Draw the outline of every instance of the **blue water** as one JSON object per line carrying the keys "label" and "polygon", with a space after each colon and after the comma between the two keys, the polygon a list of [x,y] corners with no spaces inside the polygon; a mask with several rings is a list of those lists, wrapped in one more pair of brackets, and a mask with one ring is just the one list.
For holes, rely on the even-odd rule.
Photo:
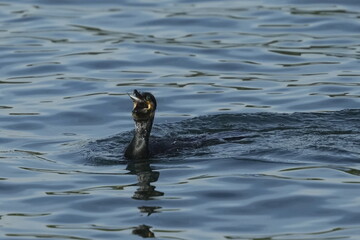
{"label": "blue water", "polygon": [[[245,1],[177,0],[90,1],[44,0],[0,0],[0,194],[0,239],[72,239],[87,240],[110,239],[140,239],[144,238],[194,240],[244,239],[295,240],[316,239],[360,239],[360,112],[359,49],[360,29],[360,4],[358,0],[326,0],[317,2],[306,0]],[[165,147],[148,161],[129,162],[123,158],[123,151],[132,137],[131,99],[126,95],[135,89],[152,92],[158,103],[151,143]]]}

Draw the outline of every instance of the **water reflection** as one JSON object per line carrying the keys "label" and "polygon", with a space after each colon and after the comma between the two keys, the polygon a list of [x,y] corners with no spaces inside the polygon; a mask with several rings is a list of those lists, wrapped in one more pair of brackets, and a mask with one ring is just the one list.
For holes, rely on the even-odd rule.
{"label": "water reflection", "polygon": [[151,231],[150,230],[151,227],[146,225],[141,225],[137,227],[131,232],[135,235],[137,235],[144,238],[155,238],[155,234]]}
{"label": "water reflection", "polygon": [[[336,1],[328,0],[313,4],[310,0],[240,1],[176,1],[85,1],[17,0],[4,0],[0,2],[1,63],[0,94],[1,187],[3,208],[0,238],[124,239],[157,237],[163,239],[224,239],[355,238],[359,233],[358,221],[360,138],[359,112],[313,113],[359,108],[359,5],[357,0]],[[174,144],[170,151],[156,158],[156,166],[151,162],[124,162],[121,150],[130,141],[133,124],[129,117],[131,107],[125,94],[134,88],[151,92],[158,97],[159,103],[155,135],[160,140]],[[287,115],[274,112],[300,112],[307,113]],[[264,111],[270,114],[249,114]],[[242,222],[240,227],[233,222]]]}
{"label": "water reflection", "polygon": [[[142,161],[129,161],[126,169],[128,170],[130,174],[136,175],[138,183],[137,182],[138,187],[134,194],[131,198],[138,200],[150,200],[156,197],[165,195],[164,193],[156,190],[156,186],[151,184],[158,181],[160,174],[158,171],[154,171],[151,166],[148,160]],[[145,225],[140,225],[131,232],[135,235],[145,238],[154,238],[155,234],[150,230],[151,226]],[[154,213],[162,207],[158,206],[147,206],[143,205],[138,207],[139,211],[149,216]]]}
{"label": "water reflection", "polygon": [[[133,174],[137,176],[138,182],[137,184],[139,187],[135,192],[132,198],[134,199],[141,200],[150,200],[154,197],[161,196],[165,195],[163,194],[165,193],[155,190],[155,186],[151,185],[152,182],[156,182],[158,180],[159,176],[160,175],[158,171],[153,171],[150,165],[150,161],[132,161],[128,164],[126,169],[130,171],[130,174]],[[151,215],[151,212],[147,212],[150,213]]]}

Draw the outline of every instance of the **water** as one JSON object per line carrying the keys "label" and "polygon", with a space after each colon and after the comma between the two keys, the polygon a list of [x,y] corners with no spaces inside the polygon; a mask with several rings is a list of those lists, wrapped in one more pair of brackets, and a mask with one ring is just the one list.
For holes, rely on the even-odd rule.
{"label": "water", "polygon": [[[247,1],[169,0],[102,1],[0,0],[0,150],[1,176],[0,239],[137,239],[153,237],[159,239],[327,239],[360,239],[359,191],[360,159],[359,61],[360,5],[357,0],[327,0],[316,3],[306,0]],[[170,150],[160,152],[149,161],[129,162],[122,158],[122,152],[132,135],[133,124],[130,113],[132,105],[127,94],[135,89],[153,92],[159,103],[151,142],[165,146]]]}

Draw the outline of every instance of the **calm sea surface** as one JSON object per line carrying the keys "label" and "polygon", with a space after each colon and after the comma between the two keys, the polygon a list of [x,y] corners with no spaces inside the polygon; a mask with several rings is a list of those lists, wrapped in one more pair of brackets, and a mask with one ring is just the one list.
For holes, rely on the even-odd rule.
{"label": "calm sea surface", "polygon": [[[186,240],[255,239],[259,240],[360,239],[360,30],[360,0],[277,0],[271,1],[153,0],[87,0],[0,0],[0,240],[63,239],[87,240],[148,238]],[[133,122],[131,116],[132,103],[127,95],[135,89],[152,92],[157,97],[158,107],[151,142],[167,148],[148,161],[130,162],[123,159],[122,152],[132,136]]]}

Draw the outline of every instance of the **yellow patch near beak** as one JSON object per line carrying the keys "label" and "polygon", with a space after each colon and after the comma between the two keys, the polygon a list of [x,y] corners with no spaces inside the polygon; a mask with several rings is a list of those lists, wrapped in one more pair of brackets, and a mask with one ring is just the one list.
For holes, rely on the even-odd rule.
{"label": "yellow patch near beak", "polygon": [[147,109],[151,110],[153,107],[153,106],[152,102],[148,101],[146,102],[148,107]]}
{"label": "yellow patch near beak", "polygon": [[[146,105],[148,110],[152,110],[154,108],[154,104],[150,101],[146,101]],[[134,109],[138,106],[136,105],[140,103],[137,102],[133,102],[133,109]]]}

